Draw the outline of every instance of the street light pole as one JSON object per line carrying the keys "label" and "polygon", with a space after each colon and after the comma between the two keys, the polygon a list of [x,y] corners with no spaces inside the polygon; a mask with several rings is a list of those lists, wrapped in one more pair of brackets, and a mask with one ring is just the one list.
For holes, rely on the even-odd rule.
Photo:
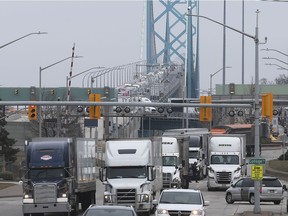
{"label": "street light pole", "polygon": [[[212,77],[218,73],[219,72],[223,70],[223,68],[220,69],[214,73],[212,74],[210,74],[210,90],[208,91],[210,96],[211,94],[212,96]],[[231,68],[231,66],[227,66],[224,68]]]}
{"label": "street light pole", "polygon": [[41,34],[49,34],[46,32],[42,32],[38,31],[40,32],[30,33],[19,38],[12,41],[1,46],[0,45],[0,49],[1,49],[13,43],[18,41],[31,35],[38,34],[38,35]]}
{"label": "street light pole", "polygon": [[[39,101],[42,101],[42,89],[41,85],[42,77],[42,71],[43,71],[49,68],[62,62],[72,58],[71,56],[69,57],[68,57],[54,63],[43,68],[41,66],[39,69]],[[38,107],[39,127],[39,137],[42,137],[42,113],[41,115],[42,110],[42,106],[40,106]],[[76,56],[73,58],[79,58],[83,56],[81,56]]]}
{"label": "street light pole", "polygon": [[[188,16],[193,16],[203,18],[220,25],[224,26],[229,29],[239,33],[248,37],[254,40],[255,46],[255,98],[254,102],[255,124],[255,159],[259,158],[260,154],[259,135],[259,86],[259,47],[258,18],[259,10],[257,10],[256,13],[256,19],[255,36],[246,33],[231,27],[212,19],[205,16],[200,15],[196,15],[186,14]],[[254,212],[255,214],[259,214],[261,213],[260,202],[260,182],[261,181],[258,180],[254,181],[255,195],[255,199]],[[267,40],[267,38],[266,37],[265,40],[265,44]]]}

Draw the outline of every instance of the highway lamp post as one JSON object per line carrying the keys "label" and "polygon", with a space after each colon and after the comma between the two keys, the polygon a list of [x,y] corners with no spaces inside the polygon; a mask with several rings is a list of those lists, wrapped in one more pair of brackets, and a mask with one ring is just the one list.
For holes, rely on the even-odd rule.
{"label": "highway lamp post", "polygon": [[14,40],[1,46],[0,45],[0,49],[1,49],[9,45],[22,39],[32,35],[49,34],[46,32],[39,32],[41,31],[37,32],[30,33]]}
{"label": "highway lamp post", "polygon": [[[43,71],[62,62],[72,58],[72,56],[68,57],[54,63],[42,68],[41,66],[39,69],[39,101],[42,101],[42,88],[41,84],[42,80],[42,71]],[[42,106],[40,106],[38,107],[39,127],[39,137],[42,137],[42,113],[41,115],[42,110]],[[79,58],[83,56],[81,56],[76,56],[73,58]]]}
{"label": "highway lamp post", "polygon": [[[210,74],[210,88],[208,92],[210,96],[211,94],[212,96],[212,80],[213,76],[214,76],[218,73],[224,69],[222,68],[220,69],[214,73],[212,74]],[[224,68],[231,68],[231,66],[227,66]]]}
{"label": "highway lamp post", "polygon": [[287,70],[288,72],[288,68],[283,67],[277,64],[267,63],[265,65],[273,66],[277,66],[278,68],[276,69],[281,70]]}
{"label": "highway lamp post", "polygon": [[288,65],[288,63],[277,58],[273,57],[264,57],[261,59],[270,59],[278,61],[284,64]]}
{"label": "highway lamp post", "polygon": [[287,57],[288,57],[288,54],[282,52],[276,49],[273,49],[267,48],[265,49],[261,49],[261,51],[274,51],[283,55]]}
{"label": "highway lamp post", "polygon": [[[255,36],[246,33],[232,27],[225,25],[224,24],[205,16],[199,15],[185,14],[188,16],[193,16],[203,18],[210,21],[220,25],[224,26],[229,29],[239,33],[254,40],[255,46],[255,98],[254,102],[255,124],[255,159],[259,159],[260,155],[259,134],[259,81],[259,41],[258,20],[258,16],[260,11],[258,9],[256,12],[256,19]],[[259,214],[261,213],[260,202],[260,181],[255,179],[254,183],[255,193],[255,197],[254,212],[255,214]],[[265,40],[265,44],[267,40],[267,38],[266,37]]]}
{"label": "highway lamp post", "polygon": [[[66,88],[68,89],[69,80],[70,82],[73,78],[88,72],[92,70],[101,69],[105,68],[106,67],[97,66],[95,67],[93,67],[89,69],[85,70],[74,75],[69,78],[70,77],[66,76]],[[82,87],[84,87],[83,81],[82,83]],[[93,72],[89,72],[91,73],[95,73],[95,71]]]}

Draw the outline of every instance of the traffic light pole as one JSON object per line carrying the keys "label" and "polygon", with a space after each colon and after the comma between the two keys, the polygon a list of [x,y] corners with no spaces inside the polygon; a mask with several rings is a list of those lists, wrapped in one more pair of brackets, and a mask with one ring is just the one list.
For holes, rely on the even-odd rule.
{"label": "traffic light pole", "polygon": [[[193,16],[203,18],[225,27],[236,32],[237,32],[254,40],[255,44],[255,98],[254,102],[255,124],[255,157],[258,158],[260,157],[260,153],[259,132],[259,45],[258,24],[258,18],[259,10],[257,10],[256,13],[256,21],[255,36],[246,33],[231,27],[219,22],[207,17],[199,15],[185,14],[188,16]],[[259,214],[261,213],[260,202],[260,181],[258,180],[254,181],[255,195],[255,199],[254,212],[255,214]],[[267,38],[266,37],[265,40],[265,44],[267,40]]]}

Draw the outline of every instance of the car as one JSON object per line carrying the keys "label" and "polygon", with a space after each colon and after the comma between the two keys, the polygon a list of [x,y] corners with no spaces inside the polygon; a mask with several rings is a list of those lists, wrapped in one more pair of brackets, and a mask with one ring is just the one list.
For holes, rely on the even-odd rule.
{"label": "car", "polygon": [[[254,186],[254,180],[250,177],[243,177],[234,183],[226,190],[225,199],[228,204],[232,204],[236,201],[249,201],[251,205],[252,203],[254,206],[255,201],[254,192],[255,191]],[[284,191],[288,189],[286,189],[286,185],[282,185],[281,181],[276,177],[274,177],[264,176],[261,182],[260,195],[260,202],[274,202],[274,204],[279,205],[283,199],[284,197]]]}
{"label": "car", "polygon": [[192,216],[195,215],[199,215],[204,216],[206,208],[210,203],[209,201],[204,201],[204,198],[201,191],[200,190],[188,189],[165,189],[161,192],[158,202],[157,200],[153,200],[153,204],[154,204],[156,208],[155,212],[155,216],[184,215],[188,215]]}
{"label": "car", "polygon": [[84,213],[82,216],[137,216],[137,215],[133,207],[131,206],[110,206],[102,205],[104,206],[98,205],[91,205]]}

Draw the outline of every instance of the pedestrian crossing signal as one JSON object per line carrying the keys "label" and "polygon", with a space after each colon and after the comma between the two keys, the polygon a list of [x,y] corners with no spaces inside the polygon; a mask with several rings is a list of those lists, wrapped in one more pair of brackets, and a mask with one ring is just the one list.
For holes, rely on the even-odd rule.
{"label": "pedestrian crossing signal", "polygon": [[37,106],[34,105],[30,105],[28,108],[28,116],[29,120],[37,120]]}

